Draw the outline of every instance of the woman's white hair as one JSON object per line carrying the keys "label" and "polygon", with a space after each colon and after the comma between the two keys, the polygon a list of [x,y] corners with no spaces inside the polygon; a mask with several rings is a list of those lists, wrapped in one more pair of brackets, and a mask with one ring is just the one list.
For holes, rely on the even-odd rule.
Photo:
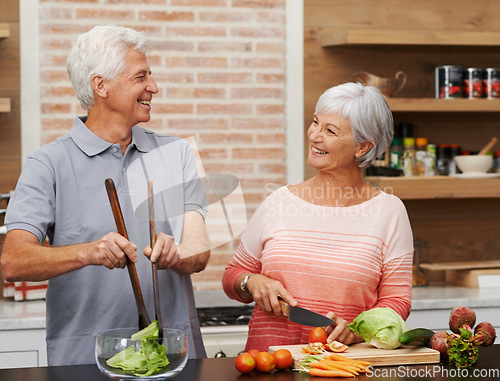
{"label": "woman's white hair", "polygon": [[356,145],[367,141],[373,144],[371,148],[366,154],[356,160],[360,168],[367,167],[372,163],[374,159],[382,155],[390,145],[392,141],[394,132],[393,117],[389,107],[384,97],[376,87],[351,82],[339,85],[328,89],[321,95],[317,102],[315,110],[315,114],[339,114],[350,121],[354,142]]}
{"label": "woman's white hair", "polygon": [[85,33],[79,36],[68,57],[66,66],[77,97],[83,109],[88,110],[94,105],[94,95],[91,83],[91,79],[93,75],[100,75],[107,79],[112,79],[117,77],[125,68],[125,56],[129,48],[145,53],[149,51],[149,43],[144,34],[127,27],[119,26],[97,26]]}

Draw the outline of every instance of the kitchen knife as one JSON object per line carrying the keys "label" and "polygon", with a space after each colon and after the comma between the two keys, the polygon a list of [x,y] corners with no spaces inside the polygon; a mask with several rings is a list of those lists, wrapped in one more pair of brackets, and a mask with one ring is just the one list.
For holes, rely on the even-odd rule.
{"label": "kitchen knife", "polygon": [[280,302],[283,314],[286,317],[291,321],[296,323],[308,326],[317,327],[323,327],[335,324],[335,321],[325,316],[298,306],[294,307],[282,300]]}

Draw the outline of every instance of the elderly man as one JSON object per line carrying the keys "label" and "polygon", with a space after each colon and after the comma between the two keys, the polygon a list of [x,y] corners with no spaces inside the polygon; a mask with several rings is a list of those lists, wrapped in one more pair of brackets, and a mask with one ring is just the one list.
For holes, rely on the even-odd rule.
{"label": "elderly man", "polygon": [[[158,265],[163,320],[164,326],[184,330],[189,338],[189,358],[206,357],[195,307],[190,274],[205,269],[209,258],[208,242],[204,221],[207,208],[205,195],[189,144],[182,139],[159,135],[136,125],[150,120],[152,98],[158,91],[147,60],[148,42],[143,34],[126,27],[108,26],[94,28],[79,37],[68,58],[67,68],[78,99],[88,115],[76,118],[69,133],[35,152],[26,162],[9,205],[5,223],[8,230],[1,258],[3,277],[9,281],[37,281],[49,279],[47,295],[47,345],[49,365],[60,365],[94,363],[94,337],[99,330],[124,327],[138,327],[137,310],[126,266],[127,258],[134,262],[142,285],[143,297],[150,316],[154,316],[151,261]],[[114,179],[129,239],[117,233],[105,186],[106,178]],[[153,250],[149,246],[149,227],[147,217],[147,183],[153,180],[159,212],[156,223],[157,237]],[[47,236],[50,246],[42,245]]]}

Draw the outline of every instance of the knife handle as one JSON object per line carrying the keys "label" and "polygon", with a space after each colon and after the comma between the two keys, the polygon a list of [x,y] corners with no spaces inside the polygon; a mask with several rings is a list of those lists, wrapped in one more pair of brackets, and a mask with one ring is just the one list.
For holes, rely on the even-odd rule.
{"label": "knife handle", "polygon": [[281,311],[282,309],[283,316],[288,317],[289,315],[290,307],[288,303],[280,299],[279,301],[281,306]]}

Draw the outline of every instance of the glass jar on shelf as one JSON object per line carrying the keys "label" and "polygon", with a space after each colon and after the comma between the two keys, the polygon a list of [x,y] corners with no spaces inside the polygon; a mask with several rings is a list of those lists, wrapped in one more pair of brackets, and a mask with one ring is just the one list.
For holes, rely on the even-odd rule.
{"label": "glass jar on shelf", "polygon": [[405,176],[416,176],[415,159],[415,139],[411,137],[407,137],[403,139],[404,151],[402,159],[402,168]]}
{"label": "glass jar on shelf", "polygon": [[434,144],[428,144],[427,147],[426,153],[423,160],[424,160],[425,168],[425,176],[435,176],[436,174],[436,145]]}
{"label": "glass jar on shelf", "polygon": [[426,176],[426,169],[425,158],[427,151],[427,146],[428,142],[427,138],[423,137],[417,137],[416,140],[415,164],[416,174],[418,176]]}
{"label": "glass jar on shelf", "polygon": [[449,173],[450,150],[450,149],[449,145],[445,144],[440,144],[437,146],[436,153],[436,168],[437,174],[443,176],[447,176]]}
{"label": "glass jar on shelf", "polygon": [[390,147],[389,154],[389,165],[391,168],[398,169],[402,169],[402,165],[403,147],[402,139],[398,137],[394,137]]}

